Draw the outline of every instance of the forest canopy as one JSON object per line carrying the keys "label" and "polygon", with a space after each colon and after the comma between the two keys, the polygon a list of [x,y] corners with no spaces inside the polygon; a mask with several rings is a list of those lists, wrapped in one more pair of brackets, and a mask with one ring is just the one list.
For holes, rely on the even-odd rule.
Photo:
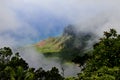
{"label": "forest canopy", "polygon": [[37,69],[37,70],[34,68],[30,68],[28,64],[25,60],[20,57],[19,53],[15,53],[15,56],[12,51],[9,47],[3,47],[5,48],[1,48],[0,51],[0,80],[62,80],[64,79],[59,73],[58,69],[55,67],[54,66],[51,70],[47,71],[46,71],[41,68]]}
{"label": "forest canopy", "polygon": [[80,79],[85,80],[103,80],[101,79],[106,80],[120,80],[120,35],[118,34],[117,34],[116,30],[112,29],[111,28],[109,32],[104,32],[104,34],[103,38],[100,38],[100,41],[94,45],[94,47],[91,58],[87,60],[89,61],[86,62],[86,66],[83,71],[83,72],[79,74],[79,79],[82,80]]}

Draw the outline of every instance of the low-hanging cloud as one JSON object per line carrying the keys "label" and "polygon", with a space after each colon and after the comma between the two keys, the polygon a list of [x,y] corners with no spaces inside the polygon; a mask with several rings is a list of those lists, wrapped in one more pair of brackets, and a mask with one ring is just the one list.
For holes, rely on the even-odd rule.
{"label": "low-hanging cloud", "polygon": [[19,48],[14,50],[14,52],[20,52],[21,57],[28,63],[30,67],[33,67],[37,69],[42,67],[43,69],[47,71],[47,70],[51,70],[52,67],[55,67],[59,69],[59,73],[64,76],[66,77],[69,76],[76,76],[81,70],[79,66],[73,63],[63,63],[60,58],[56,57],[52,58],[47,58],[42,54],[37,52],[35,48],[28,46],[29,47]]}
{"label": "low-hanging cloud", "polygon": [[7,4],[10,2],[6,0],[2,1],[4,0],[0,1],[0,47],[8,46],[12,47],[15,46],[19,46],[26,43],[27,42],[32,42],[32,37],[33,39],[36,35],[37,37],[37,33],[33,26],[32,26],[26,22],[22,21],[17,15],[17,13],[9,6],[11,5],[15,5],[13,4]]}
{"label": "low-hanging cloud", "polygon": [[[5,0],[1,0],[0,3],[0,44],[3,44],[0,46],[9,46],[9,45],[13,46],[17,44],[18,45],[21,41],[21,44],[24,44],[29,42],[31,43],[33,39],[34,39],[40,36],[38,36],[39,29],[43,30],[45,32],[41,32],[47,35],[50,34],[53,29],[57,32],[57,29],[55,28],[59,28],[55,25],[53,24],[57,23],[55,21],[51,22],[50,18],[45,18],[45,19],[43,18],[48,16],[48,17],[53,16],[51,17],[56,18],[68,22],[68,24],[74,24],[77,26],[77,30],[80,31],[88,31],[93,32],[98,34],[96,35],[101,35],[103,31],[104,31],[110,28],[114,28],[118,30],[119,33],[120,10],[120,1],[118,0],[96,0],[68,0],[70,1],[64,0],[59,0],[61,1],[55,0],[12,0],[11,1]],[[14,34],[20,37],[23,38],[18,40],[10,34]],[[41,23],[46,23],[46,25],[40,25],[40,22]],[[47,14],[43,17],[44,13]],[[37,23],[32,23],[32,22],[36,22]],[[39,23],[39,26],[36,25],[38,25]],[[60,26],[63,27],[65,26]]]}

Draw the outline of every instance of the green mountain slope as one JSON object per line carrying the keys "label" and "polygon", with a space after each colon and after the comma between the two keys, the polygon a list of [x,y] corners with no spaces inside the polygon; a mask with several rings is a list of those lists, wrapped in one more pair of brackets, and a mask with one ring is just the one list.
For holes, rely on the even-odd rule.
{"label": "green mountain slope", "polygon": [[77,56],[83,56],[85,52],[83,52],[87,49],[88,43],[91,39],[92,40],[94,35],[92,33],[76,32],[76,28],[74,26],[70,25],[68,26],[67,26],[64,30],[63,34],[61,36],[57,37],[52,37],[42,41],[36,44],[36,46],[37,50],[43,53],[44,53],[45,56],[57,56],[61,58],[62,60],[66,60],[70,61],[74,59]]}
{"label": "green mountain slope", "polygon": [[65,47],[62,45],[64,44],[66,40],[70,39],[70,36],[62,36],[60,37],[56,37],[52,38],[52,37],[47,39],[40,42],[36,45],[38,49],[39,50],[44,53],[46,53],[49,52],[47,53],[52,52],[58,52]]}

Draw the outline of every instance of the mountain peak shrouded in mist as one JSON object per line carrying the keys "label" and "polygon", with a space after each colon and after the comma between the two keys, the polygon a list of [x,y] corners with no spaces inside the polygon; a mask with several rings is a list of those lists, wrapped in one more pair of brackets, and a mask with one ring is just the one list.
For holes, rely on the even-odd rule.
{"label": "mountain peak shrouded in mist", "polygon": [[70,26],[65,27],[63,32],[63,36],[70,36],[68,35],[75,36],[76,34],[76,30],[73,25],[68,25]]}
{"label": "mountain peak shrouded in mist", "polygon": [[74,59],[77,55],[81,55],[82,56],[85,50],[90,50],[92,48],[92,44],[95,43],[91,41],[93,40],[95,36],[93,33],[87,32],[89,33],[83,32],[75,32],[77,31],[75,26],[74,25],[70,25],[66,27],[65,27],[62,35],[58,37],[52,37],[39,42],[36,46],[38,51],[39,51],[43,53],[47,53],[44,55],[53,55],[53,54],[58,56],[62,58],[60,59],[66,60],[70,60]]}
{"label": "mountain peak shrouded in mist", "polygon": [[[81,46],[86,44],[86,47],[87,45],[88,47],[87,43],[88,44],[90,43],[88,42],[94,39],[95,39],[95,34],[91,32],[87,31],[89,32],[78,31],[76,27],[77,26],[72,25],[68,25],[68,26],[64,28],[64,31],[62,36],[70,36],[70,43],[68,39],[68,41],[65,42],[69,44],[73,44],[69,47],[74,47],[79,49],[83,47]],[[92,41],[91,43],[93,44]],[[72,40],[72,43],[71,42]],[[93,42],[94,42],[95,41],[93,41]],[[67,45],[67,47],[68,47],[68,46]],[[69,43],[68,43],[68,42],[69,42]]]}

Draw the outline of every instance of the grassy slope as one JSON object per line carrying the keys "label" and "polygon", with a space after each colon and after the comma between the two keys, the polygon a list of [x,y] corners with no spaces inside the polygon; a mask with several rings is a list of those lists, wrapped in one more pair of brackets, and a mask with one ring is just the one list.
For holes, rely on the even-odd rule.
{"label": "grassy slope", "polygon": [[77,55],[80,55],[78,54],[82,51],[78,48],[74,47],[73,48],[74,40],[72,36],[62,36],[58,37],[52,38],[45,39],[47,40],[42,41],[36,45],[37,52],[38,51],[44,53],[44,55],[49,57],[50,56],[57,56],[61,58],[61,59],[67,61],[65,60],[69,61],[73,60]]}
{"label": "grassy slope", "polygon": [[38,51],[45,53],[53,52],[53,53],[57,52],[55,53],[59,52],[62,48],[63,49],[64,46],[63,45],[66,40],[70,38],[69,36],[67,37],[61,37],[49,38],[41,42],[36,45]]}

